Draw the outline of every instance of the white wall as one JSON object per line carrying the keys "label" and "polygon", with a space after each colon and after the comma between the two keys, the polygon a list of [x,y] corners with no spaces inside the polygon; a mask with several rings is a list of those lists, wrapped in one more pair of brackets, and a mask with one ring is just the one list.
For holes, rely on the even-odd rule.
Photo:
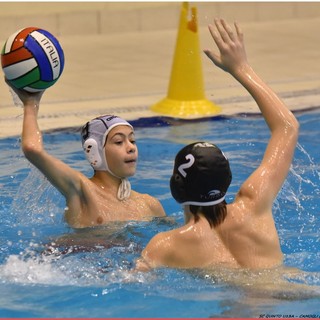
{"label": "white wall", "polygon": [[[0,2],[0,40],[6,39],[8,35],[23,27],[30,26],[37,26],[48,30],[57,36],[80,34],[100,34],[159,30],[177,28],[179,19],[181,2]],[[190,6],[198,7],[199,26],[207,25],[215,17],[223,17],[230,21],[247,22],[267,21],[289,19],[302,19],[320,17],[320,2],[191,2]]]}

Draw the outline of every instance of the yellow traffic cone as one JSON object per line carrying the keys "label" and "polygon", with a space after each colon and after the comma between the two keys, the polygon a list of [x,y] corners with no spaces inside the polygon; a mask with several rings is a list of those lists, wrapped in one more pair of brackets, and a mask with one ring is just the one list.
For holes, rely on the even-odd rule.
{"label": "yellow traffic cone", "polygon": [[198,31],[197,18],[197,11],[196,7],[191,7],[191,20],[187,21],[188,7],[188,2],[183,2],[181,10],[180,23],[171,75],[167,97],[155,104],[150,108],[155,112],[179,118],[193,118],[201,116],[207,116],[217,114],[222,109],[205,98],[203,80]]}

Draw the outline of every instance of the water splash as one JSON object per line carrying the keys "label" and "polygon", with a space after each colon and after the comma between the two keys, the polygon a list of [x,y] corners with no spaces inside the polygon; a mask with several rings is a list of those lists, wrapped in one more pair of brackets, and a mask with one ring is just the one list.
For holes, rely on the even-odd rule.
{"label": "water splash", "polygon": [[11,215],[15,216],[16,223],[24,225],[45,224],[57,222],[57,217],[61,222],[61,212],[63,212],[63,197],[58,192],[40,172],[35,167],[31,166],[31,169],[28,175],[21,183],[13,199],[10,210]]}
{"label": "water splash", "polygon": [[67,274],[60,270],[54,267],[52,263],[55,258],[53,256],[49,257],[40,257],[34,254],[36,253],[30,249],[27,249],[25,252],[18,255],[10,255],[4,264],[0,266],[0,273],[2,282],[6,282],[24,284],[47,284],[64,285],[68,283],[72,285],[72,278],[70,279]]}
{"label": "water splash", "polygon": [[151,274],[135,272],[132,269],[132,263],[124,258],[119,258],[129,251],[135,251],[135,244],[132,243],[126,248],[119,247],[111,249],[109,255],[102,250],[96,250],[96,252],[78,252],[74,253],[71,247],[62,254],[60,250],[56,248],[50,248],[50,254],[48,254],[49,247],[46,248],[35,243],[30,243],[29,247],[18,254],[12,254],[8,256],[4,264],[0,265],[0,281],[3,283],[29,284],[63,286],[90,287],[100,287],[105,295],[108,291],[110,285],[123,284],[132,282],[135,283],[146,283],[152,278]]}

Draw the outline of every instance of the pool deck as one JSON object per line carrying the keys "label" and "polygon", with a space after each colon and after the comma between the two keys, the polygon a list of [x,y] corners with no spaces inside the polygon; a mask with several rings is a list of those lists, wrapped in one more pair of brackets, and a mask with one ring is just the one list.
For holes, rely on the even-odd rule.
{"label": "pool deck", "polygon": [[[57,83],[44,94],[39,115],[39,122],[42,130],[80,126],[92,118],[105,113],[117,114],[129,120],[162,115],[149,110],[151,105],[166,97],[175,47],[178,28],[161,31],[151,31],[104,35],[66,36],[59,38],[65,53],[66,63],[64,73]],[[299,110],[320,107],[320,43],[319,39],[320,18],[307,19],[243,23],[242,28],[245,34],[248,59],[258,74],[279,94],[292,110]],[[241,113],[258,113],[255,103],[245,90],[229,75],[214,66],[203,54],[201,58],[206,98],[223,107],[220,115],[231,115]],[[0,137],[17,136],[21,134],[22,109],[13,105],[11,95],[5,83],[0,81]],[[214,46],[206,28],[200,28],[199,35],[202,48]]]}

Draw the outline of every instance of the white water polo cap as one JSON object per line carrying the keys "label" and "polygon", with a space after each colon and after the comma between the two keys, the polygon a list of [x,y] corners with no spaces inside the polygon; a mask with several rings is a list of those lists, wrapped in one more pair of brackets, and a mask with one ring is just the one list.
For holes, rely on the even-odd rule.
{"label": "white water polo cap", "polygon": [[172,195],[177,202],[184,205],[212,206],[220,203],[224,201],[227,190],[232,180],[232,176],[228,160],[222,151],[216,145],[206,142],[197,142],[188,145],[181,149],[176,156],[173,173],[170,182],[170,186]]}
{"label": "white water polo cap", "polygon": [[105,151],[105,146],[107,137],[109,133],[114,127],[122,125],[128,126],[133,129],[132,125],[125,120],[117,116],[111,115],[105,115],[93,119],[85,124],[82,128],[81,132],[83,149],[85,153],[87,159],[94,170],[99,171],[107,171],[116,177],[121,179],[121,183],[119,187],[118,194],[118,198],[122,200],[130,196],[131,187],[129,181],[124,177],[120,177],[116,175],[109,169],[106,158]]}

